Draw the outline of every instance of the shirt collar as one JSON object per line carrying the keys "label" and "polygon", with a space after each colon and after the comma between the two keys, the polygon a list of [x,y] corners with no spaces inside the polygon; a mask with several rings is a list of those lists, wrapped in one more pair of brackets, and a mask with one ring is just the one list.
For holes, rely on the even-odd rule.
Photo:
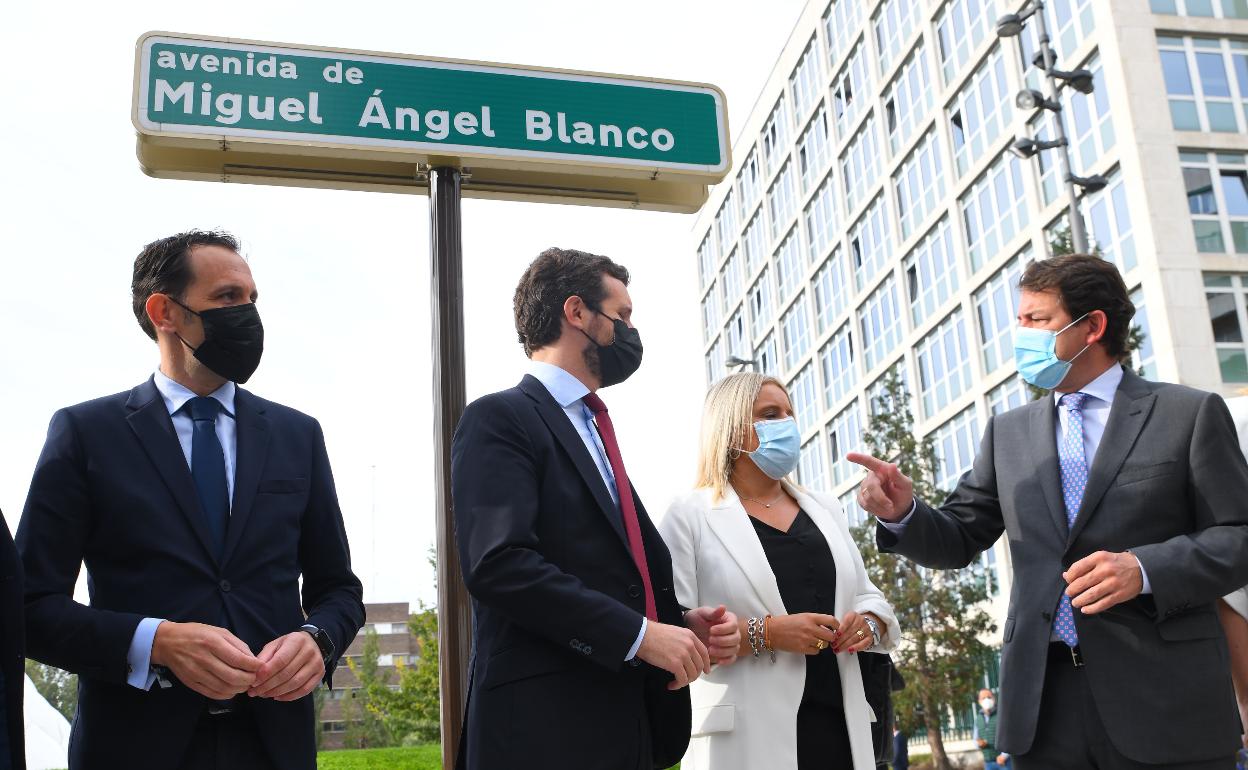
{"label": "shirt collar", "polygon": [[[1124,370],[1120,364],[1115,364],[1079,391],[1094,399],[1111,404],[1124,376]],[[1059,403],[1061,398],[1065,394],[1054,391],[1053,395],[1055,403]]]}
{"label": "shirt collar", "polygon": [[[161,371],[157,370],[154,375],[154,384],[160,393],[171,416],[181,410],[189,400],[196,397],[195,393],[165,375]],[[221,404],[226,414],[233,419],[236,390],[236,383],[229,381],[209,395]]]}
{"label": "shirt collar", "polygon": [[590,392],[589,388],[577,378],[558,366],[539,361],[530,360],[527,372],[540,381],[559,405],[565,409],[579,401]]}

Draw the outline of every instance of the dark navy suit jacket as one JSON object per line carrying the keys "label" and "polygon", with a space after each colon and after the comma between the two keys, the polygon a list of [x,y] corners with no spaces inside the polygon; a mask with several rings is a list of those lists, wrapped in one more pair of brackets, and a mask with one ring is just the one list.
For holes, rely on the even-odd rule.
{"label": "dark navy suit jacket", "polygon": [[[636,660],[624,662],[645,616],[640,574],[631,556],[621,516],[593,460],[563,409],[537,379],[527,375],[517,387],[481,398],[467,407],[452,443],[452,480],[456,533],[466,586],[473,598],[474,638],[466,723],[458,766],[469,770],[569,768],[580,770],[667,767],[679,760],[689,741],[691,719],[688,688],[666,691],[671,675]],[[660,622],[682,626],[682,612],[673,590],[671,555],[633,490]]]}
{"label": "dark navy suit jacket", "polygon": [[[58,411],[53,417],[17,534],[17,545],[27,568],[25,590],[28,655],[80,675],[79,709],[71,733],[70,768],[170,768],[178,766],[207,700],[179,683],[145,691],[126,685],[128,648],[139,621],[145,617],[225,626],[258,653],[266,643],[309,622],[325,630],[341,653],[364,622],[361,583],[351,570],[348,545],[320,425],[313,418],[239,389],[236,396],[237,456],[234,497],[222,559],[213,556],[190,471],[163,400],[151,379],[132,390]],[[315,767],[313,698],[287,703],[255,698],[248,705],[275,768]],[[88,571],[89,607],[72,600],[75,583],[82,563]]]}
{"label": "dark navy suit jacket", "polygon": [[24,622],[22,606],[22,572],[17,553],[2,514],[0,514],[0,690],[4,691],[0,699],[0,770],[20,770],[25,767],[24,757],[23,693],[24,689]]}

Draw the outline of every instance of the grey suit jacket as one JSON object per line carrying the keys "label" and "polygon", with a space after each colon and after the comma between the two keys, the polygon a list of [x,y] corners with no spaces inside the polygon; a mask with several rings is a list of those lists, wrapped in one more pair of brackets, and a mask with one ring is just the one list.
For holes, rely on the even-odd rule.
{"label": "grey suit jacket", "polygon": [[1132,550],[1146,571],[1153,591],[1093,616],[1074,614],[1087,680],[1108,734],[1117,751],[1139,762],[1172,763],[1230,757],[1238,744],[1240,731],[1229,669],[1227,645],[1215,609],[1216,598],[1248,582],[1248,470],[1227,408],[1220,396],[1181,386],[1149,382],[1127,371],[1114,399],[1074,526],[1067,531],[1055,437],[1056,407],[1049,397],[989,419],[975,464],[939,509],[920,502],[900,539],[881,526],[876,529],[878,545],[932,568],[962,568],[1006,532],[1015,574],[1003,637],[998,747],[1014,755],[1028,752],[1035,736],[1054,610],[1065,585],[1060,574],[1074,562],[1094,552]]}

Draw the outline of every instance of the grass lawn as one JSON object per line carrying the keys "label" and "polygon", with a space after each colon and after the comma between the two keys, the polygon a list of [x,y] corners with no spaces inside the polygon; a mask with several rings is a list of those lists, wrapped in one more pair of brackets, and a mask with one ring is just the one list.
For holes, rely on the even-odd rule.
{"label": "grass lawn", "polygon": [[317,762],[318,770],[440,770],[441,766],[440,744],[426,744],[418,746],[395,748],[329,751],[319,753]]}

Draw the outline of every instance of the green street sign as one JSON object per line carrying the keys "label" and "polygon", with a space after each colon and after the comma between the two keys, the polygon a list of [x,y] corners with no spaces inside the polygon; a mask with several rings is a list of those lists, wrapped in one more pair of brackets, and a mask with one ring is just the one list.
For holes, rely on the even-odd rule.
{"label": "green street sign", "polygon": [[133,121],[140,135],[139,159],[152,175],[367,189],[397,188],[421,193],[423,168],[447,163],[472,168],[463,192],[469,196],[534,199],[694,211],[706,197],[706,186],[724,178],[731,165],[724,96],[710,85],[504,65],[149,32],[138,40]]}

